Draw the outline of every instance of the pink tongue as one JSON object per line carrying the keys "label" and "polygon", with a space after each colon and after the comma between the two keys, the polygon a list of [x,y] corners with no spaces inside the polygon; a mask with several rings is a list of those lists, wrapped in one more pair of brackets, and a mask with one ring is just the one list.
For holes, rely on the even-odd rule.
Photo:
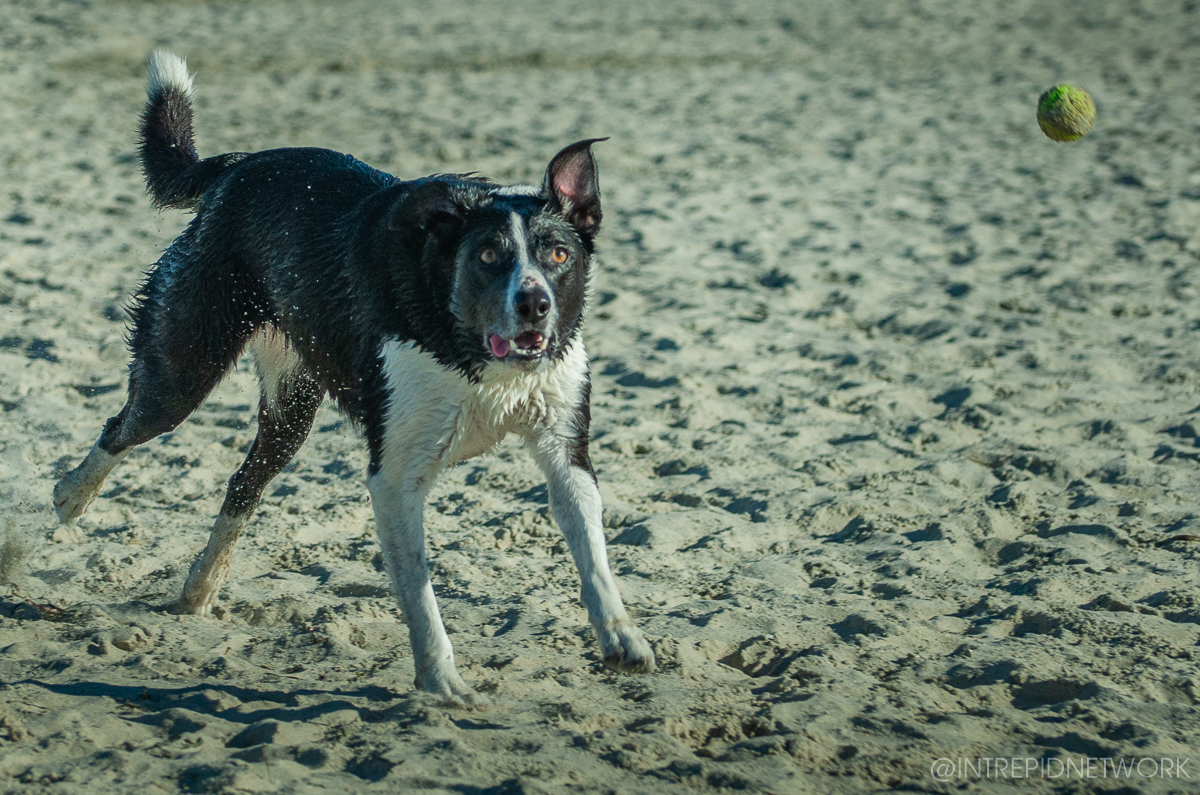
{"label": "pink tongue", "polygon": [[493,334],[489,339],[489,344],[494,355],[498,358],[504,358],[510,350],[510,345],[508,341],[498,335]]}

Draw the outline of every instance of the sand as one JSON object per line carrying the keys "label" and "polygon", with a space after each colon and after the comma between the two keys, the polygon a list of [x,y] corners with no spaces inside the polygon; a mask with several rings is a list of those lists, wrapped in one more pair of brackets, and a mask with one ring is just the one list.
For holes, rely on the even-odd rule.
{"label": "sand", "polygon": [[[0,10],[0,595],[0,790],[6,793],[185,792],[681,793],[738,790],[770,793],[1195,791],[1200,765],[1120,778],[933,774],[934,760],[1200,757],[1200,417],[1200,53],[1195,2],[779,2],[511,4],[6,2]],[[597,135],[605,215],[587,343],[594,358],[593,454],[605,500],[610,557],[630,610],[657,650],[659,673],[624,677],[603,668],[538,471],[516,443],[445,473],[426,510],[436,588],[463,675],[494,702],[487,712],[451,710],[413,692],[406,628],[382,570],[364,483],[365,445],[328,405],[294,464],[274,482],[240,544],[216,619],[167,615],[254,432],[255,378],[244,361],[185,425],[129,455],[76,528],[57,527],[49,504],[54,478],[77,463],[124,400],[124,300],[189,216],[150,208],[133,152],[147,56],[158,45],[183,53],[197,75],[197,141],[202,154],[309,144],[341,149],[400,176],[475,170],[503,181],[536,180],[561,145]],[[1047,141],[1033,119],[1038,94],[1060,81],[1085,86],[1100,108],[1094,132],[1072,145]]]}

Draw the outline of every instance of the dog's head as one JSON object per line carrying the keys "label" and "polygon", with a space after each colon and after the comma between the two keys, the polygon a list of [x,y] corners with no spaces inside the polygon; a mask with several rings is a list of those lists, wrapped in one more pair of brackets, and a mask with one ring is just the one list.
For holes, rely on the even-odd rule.
{"label": "dog's head", "polygon": [[574,338],[581,324],[589,275],[590,258],[601,219],[600,198],[596,162],[591,152],[592,138],[566,147],[550,161],[542,186],[499,186],[479,181],[433,178],[415,189],[403,200],[406,223],[414,223],[425,232],[422,256],[427,268],[447,269],[448,307],[454,319],[456,344],[474,349],[462,352],[475,362],[496,362],[532,371],[555,357]]}

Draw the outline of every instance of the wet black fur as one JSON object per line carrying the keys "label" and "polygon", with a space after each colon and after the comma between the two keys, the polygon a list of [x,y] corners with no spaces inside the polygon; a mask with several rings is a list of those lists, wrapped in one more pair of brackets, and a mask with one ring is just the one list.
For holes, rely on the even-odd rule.
{"label": "wet black fur", "polygon": [[[198,159],[192,139],[190,100],[170,85],[150,97],[142,117],[142,162],[150,194],[160,206],[196,209],[196,216],[149,273],[132,306],[129,399],[120,414],[108,421],[98,444],[114,454],[170,430],[189,416],[238,359],[252,335],[269,325],[286,335],[304,366],[281,386],[276,406],[261,406],[258,439],[230,485],[223,513],[239,515],[254,508],[265,484],[284,467],[305,439],[322,396],[328,393],[367,435],[372,475],[380,465],[387,394],[378,351],[386,339],[412,340],[443,363],[474,379],[490,355],[480,330],[461,329],[449,310],[455,256],[462,242],[502,232],[514,211],[529,225],[572,236],[572,265],[550,279],[561,317],[550,356],[557,356],[580,333],[589,260],[600,219],[599,194],[589,140],[567,148],[552,162],[540,195],[495,195],[495,186],[481,179],[445,174],[406,182],[343,154],[316,148],[279,149]],[[591,471],[586,441],[590,416],[586,393],[576,419],[571,460]],[[571,178],[576,194],[556,190],[559,178]]]}

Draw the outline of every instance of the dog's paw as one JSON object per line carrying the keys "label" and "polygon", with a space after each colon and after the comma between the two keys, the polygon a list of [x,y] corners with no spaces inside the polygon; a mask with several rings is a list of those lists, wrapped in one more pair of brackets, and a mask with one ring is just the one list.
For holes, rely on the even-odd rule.
{"label": "dog's paw", "polygon": [[491,707],[491,701],[485,696],[462,683],[461,688],[450,694],[442,696],[443,703],[447,706],[468,710],[482,711]]}
{"label": "dog's paw", "polygon": [[213,618],[216,609],[215,600],[191,600],[181,597],[180,599],[170,603],[165,608],[166,612],[175,615],[194,615],[207,618]]}
{"label": "dog's paw", "polygon": [[651,673],[657,670],[654,653],[640,631],[630,623],[610,628],[601,641],[601,648],[605,664],[614,669],[626,673]]}
{"label": "dog's paw", "polygon": [[487,698],[470,687],[452,670],[449,674],[430,672],[418,677],[414,684],[418,688],[438,700],[442,705],[463,709],[481,710],[489,708],[491,703]]}
{"label": "dog's paw", "polygon": [[53,493],[53,503],[60,524],[71,524],[83,513],[93,500],[99,490],[99,483],[90,483],[82,465],[64,475],[55,486]]}
{"label": "dog's paw", "polygon": [[106,477],[124,456],[125,452],[114,455],[106,452],[97,445],[89,453],[81,464],[63,476],[56,485],[53,492],[53,502],[60,524],[71,524],[81,515],[96,496]]}

